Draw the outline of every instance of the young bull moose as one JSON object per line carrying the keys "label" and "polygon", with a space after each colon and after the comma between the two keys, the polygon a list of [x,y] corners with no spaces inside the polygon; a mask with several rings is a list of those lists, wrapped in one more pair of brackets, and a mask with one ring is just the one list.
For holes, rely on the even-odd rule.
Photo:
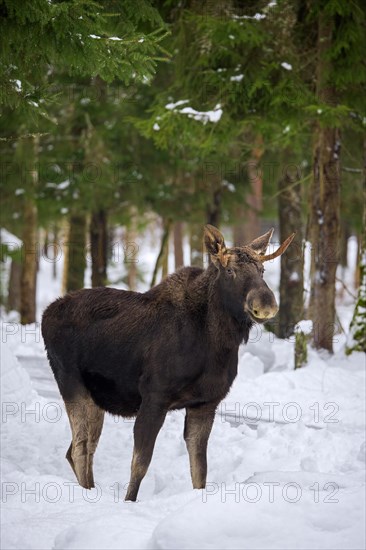
{"label": "young bull moose", "polygon": [[205,246],[212,260],[206,270],[193,267],[182,268],[145,293],[105,288],[85,289],[70,293],[52,303],[43,314],[42,330],[49,361],[65,404],[72,431],[72,441],[66,455],[81,487],[93,488],[93,457],[101,433],[105,411],[125,417],[136,417],[134,428],[134,446],[129,487],[125,500],[136,501],[140,484],[150,464],[156,438],[168,411],[186,408],[184,435],[189,455],[193,488],[205,488],[207,465],[206,457],[207,445],[217,406],[227,394],[237,374],[238,348],[242,341],[247,342],[251,325],[273,318],[278,310],[274,295],[263,279],[263,262],[280,256],[293,240],[293,234],[273,254],[265,255],[273,229],[246,246],[227,248],[222,235],[214,226],[206,225],[204,234]]}

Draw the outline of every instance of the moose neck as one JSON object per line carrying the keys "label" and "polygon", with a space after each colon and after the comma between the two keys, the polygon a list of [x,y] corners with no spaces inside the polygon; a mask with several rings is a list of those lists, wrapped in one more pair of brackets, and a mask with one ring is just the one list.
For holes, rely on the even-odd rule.
{"label": "moose neck", "polygon": [[253,323],[249,316],[242,308],[241,304],[234,304],[227,295],[224,290],[216,267],[211,263],[201,276],[200,287],[205,289],[207,308],[207,321],[212,335],[216,342],[221,341],[229,347],[248,341],[250,328],[252,327]]}

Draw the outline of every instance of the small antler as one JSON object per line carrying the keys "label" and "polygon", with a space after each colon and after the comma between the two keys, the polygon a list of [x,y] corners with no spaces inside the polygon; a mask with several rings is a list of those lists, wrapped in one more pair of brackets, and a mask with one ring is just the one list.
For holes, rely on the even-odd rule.
{"label": "small antler", "polygon": [[276,251],[270,254],[266,255],[261,255],[260,258],[261,261],[264,262],[271,260],[283,254],[289,246],[293,240],[296,234],[297,233],[294,233],[286,239]]}

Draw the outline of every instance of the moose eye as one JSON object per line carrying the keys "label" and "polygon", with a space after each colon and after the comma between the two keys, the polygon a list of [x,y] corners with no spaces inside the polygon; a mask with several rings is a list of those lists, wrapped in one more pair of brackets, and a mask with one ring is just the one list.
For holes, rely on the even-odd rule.
{"label": "moose eye", "polygon": [[234,269],[228,268],[227,267],[226,272],[228,275],[232,275],[234,273],[233,270]]}

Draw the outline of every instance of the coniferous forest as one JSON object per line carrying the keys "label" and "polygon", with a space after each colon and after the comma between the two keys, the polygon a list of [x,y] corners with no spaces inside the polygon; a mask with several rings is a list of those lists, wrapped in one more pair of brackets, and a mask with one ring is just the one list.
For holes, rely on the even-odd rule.
{"label": "coniferous forest", "polygon": [[[36,321],[37,256],[43,253],[51,260],[63,255],[63,292],[83,287],[87,247],[91,250],[91,286],[108,285],[108,266],[116,227],[122,228],[124,260],[137,256],[137,238],[151,220],[161,228],[153,284],[168,273],[167,256],[174,246],[175,268],[182,264],[183,235],[189,240],[191,265],[202,265],[202,228],[205,223],[226,227],[233,244],[244,244],[260,234],[263,227],[275,225],[279,241],[296,231],[295,244],[281,262],[281,309],[276,331],[280,337],[287,337],[304,314],[320,327],[315,340],[316,346],[332,351],[332,327],[336,322],[334,307],[337,265],[347,266],[347,240],[352,234],[358,239],[358,264],[362,263],[361,242],[364,195],[365,13],[363,2],[163,2],[42,2],[2,2],[2,121],[2,226],[21,241],[23,250],[3,244],[2,259],[12,257],[12,278],[2,291],[2,300],[8,309],[18,309],[23,324]],[[303,248],[305,238],[312,246],[310,296],[303,296]],[[138,263],[121,261],[120,274],[128,288],[136,289],[139,280]],[[363,277],[354,264],[356,287]]]}
{"label": "coniferous forest", "polygon": [[[145,293],[183,265],[206,269],[210,262],[202,237],[207,223],[221,230],[228,247],[241,247],[274,228],[269,254],[295,232],[294,240],[280,259],[268,261],[268,276],[279,306],[278,314],[261,328],[270,350],[286,350],[286,359],[276,359],[273,373],[288,368],[299,374],[316,365],[327,370],[341,355],[345,372],[355,373],[366,352],[366,57],[366,3],[361,0],[104,0],[0,0],[1,207],[0,304],[3,320],[3,339],[26,370],[30,358],[23,360],[26,330],[38,331],[43,311],[52,300],[81,288],[112,287]],[[176,548],[207,547],[201,538],[185,539],[181,532],[174,543]],[[315,451],[311,458],[301,457],[303,470],[325,472]],[[161,527],[152,542],[160,548],[172,547],[172,535]],[[248,353],[263,365],[263,377],[272,368],[261,350],[248,347]],[[333,539],[306,539],[307,548],[335,548]],[[361,539],[344,534],[339,548],[361,548]],[[262,538],[256,547],[277,548],[286,543],[280,538],[270,543]],[[218,547],[250,548],[218,537]],[[360,524],[355,521],[352,532],[360,534]],[[335,506],[342,517],[349,509]],[[274,389],[270,398],[282,402]],[[10,535],[9,549],[18,547]],[[58,541],[59,548],[68,541],[66,536]],[[340,403],[329,394],[328,401]]]}

